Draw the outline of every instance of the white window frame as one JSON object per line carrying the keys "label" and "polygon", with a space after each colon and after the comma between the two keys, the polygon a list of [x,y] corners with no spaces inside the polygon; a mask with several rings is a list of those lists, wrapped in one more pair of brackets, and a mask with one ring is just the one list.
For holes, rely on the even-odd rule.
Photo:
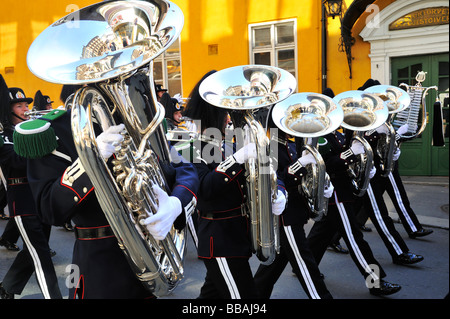
{"label": "white window frame", "polygon": [[[254,57],[255,53],[264,52],[270,52],[271,56],[271,60],[270,62],[271,66],[278,67],[278,56],[277,52],[286,49],[294,49],[295,69],[295,77],[298,82],[298,65],[297,42],[297,19],[286,19],[284,20],[279,20],[268,22],[249,24],[248,28],[249,40],[249,58],[250,64],[255,64]],[[276,44],[276,26],[293,23],[293,32],[294,40],[293,44]],[[263,47],[254,48],[255,37],[254,32],[258,29],[266,28],[270,26],[270,39],[271,44]]]}
{"label": "white window frame", "polygon": [[164,52],[153,61],[155,62],[162,63],[162,83],[161,83],[159,78],[157,82],[155,78],[155,82],[158,84],[162,84],[163,88],[168,89],[169,89],[169,85],[167,68],[167,64],[169,61],[178,60],[180,61],[180,86],[181,92],[170,92],[170,89],[168,93],[172,96],[178,93],[183,94],[182,73],[181,47],[181,41],[179,37],[176,41],[180,42],[179,43],[179,54],[175,55],[168,55]]}

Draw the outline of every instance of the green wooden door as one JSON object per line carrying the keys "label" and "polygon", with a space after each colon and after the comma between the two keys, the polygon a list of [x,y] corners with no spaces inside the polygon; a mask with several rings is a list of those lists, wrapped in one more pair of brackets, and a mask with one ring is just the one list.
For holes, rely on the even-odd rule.
{"label": "green wooden door", "polygon": [[[423,71],[427,72],[426,79],[421,85],[425,87],[438,86],[438,91],[434,90],[430,90],[426,99],[427,117],[427,125],[425,131],[417,138],[402,143],[401,148],[402,152],[399,162],[399,170],[402,175],[433,175],[448,176],[449,154],[448,146],[449,140],[448,126],[449,118],[449,73],[448,68],[449,58],[448,54],[430,55],[393,58],[391,61],[392,77],[392,85],[399,86],[402,82],[412,86],[416,84],[415,78],[418,71]],[[434,113],[433,106],[436,98],[440,98],[443,108],[445,140],[445,146],[438,147],[432,145],[433,131],[433,117]]]}

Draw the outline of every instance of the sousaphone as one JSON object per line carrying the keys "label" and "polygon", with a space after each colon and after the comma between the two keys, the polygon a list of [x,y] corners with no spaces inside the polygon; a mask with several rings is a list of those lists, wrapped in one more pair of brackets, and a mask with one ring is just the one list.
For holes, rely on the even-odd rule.
{"label": "sousaphone", "polygon": [[306,168],[308,172],[307,176],[302,179],[302,184],[298,191],[303,193],[308,202],[311,216],[313,220],[319,220],[326,214],[328,206],[328,200],[324,196],[324,188],[330,184],[330,180],[326,170],[324,161],[318,150],[318,139],[337,129],[341,124],[344,117],[344,113],[341,107],[331,98],[322,94],[312,93],[305,92],[291,95],[291,96],[275,105],[272,110],[272,117],[274,124],[284,132],[292,136],[304,138],[304,144],[302,148],[302,153],[297,155],[300,157],[304,151],[312,154],[316,162],[315,164],[308,164]]}
{"label": "sousaphone", "polygon": [[381,176],[387,177],[394,167],[393,155],[397,146],[395,137],[396,133],[392,124],[393,116],[398,113],[403,111],[408,108],[411,102],[411,98],[407,92],[397,87],[389,85],[375,85],[364,90],[364,92],[375,95],[381,98],[387,106],[389,115],[387,121],[381,125],[386,126],[388,133],[382,133],[378,142],[376,151],[380,158],[380,167],[379,167]]}
{"label": "sousaphone", "polygon": [[344,112],[344,118],[341,126],[346,129],[353,131],[354,133],[349,145],[355,140],[359,141],[364,147],[365,153],[357,155],[358,160],[349,166],[348,171],[351,177],[355,195],[359,196],[363,196],[369,185],[370,180],[369,176],[374,164],[373,161],[373,151],[370,145],[363,136],[365,132],[375,129],[384,123],[388,117],[388,108],[380,97],[357,90],[342,92],[333,98],[342,108]]}
{"label": "sousaphone", "polygon": [[[30,69],[34,74],[45,81],[61,84],[83,85],[70,100],[73,138],[81,163],[92,181],[98,200],[119,244],[137,277],[151,292],[158,296],[166,294],[176,286],[183,276],[183,260],[185,249],[184,231],[173,229],[165,239],[160,241],[154,239],[139,221],[157,212],[159,203],[151,187],[156,184],[171,193],[158,162],[171,162],[169,147],[161,123],[164,118],[164,107],[157,102],[153,78],[153,60],[169,48],[179,36],[184,22],[183,14],[178,6],[167,0],[131,0],[126,1],[103,1],[81,9],[61,18],[42,32],[33,43],[28,51],[27,62]],[[101,156],[97,146],[94,122],[104,131],[109,127],[121,123],[125,124],[124,142],[117,146],[112,171]]]}
{"label": "sousaphone", "polygon": [[274,104],[283,100],[293,93],[296,87],[296,81],[293,75],[282,69],[270,66],[260,65],[246,65],[233,67],[216,72],[207,77],[201,84],[199,90],[201,97],[211,105],[229,110],[235,128],[242,128],[245,137],[237,139],[241,141],[247,140],[256,144],[257,160],[251,159],[246,164],[247,186],[248,193],[246,207],[251,223],[252,244],[254,253],[263,264],[271,264],[279,250],[278,217],[272,214],[272,203],[277,193],[277,178],[270,159],[270,143],[263,125],[255,119],[254,112],[263,108],[267,109]]}

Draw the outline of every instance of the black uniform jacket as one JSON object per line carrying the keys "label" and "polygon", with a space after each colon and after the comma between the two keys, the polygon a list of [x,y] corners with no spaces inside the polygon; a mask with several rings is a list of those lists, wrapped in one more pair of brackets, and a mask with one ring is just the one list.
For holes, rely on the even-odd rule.
{"label": "black uniform jacket", "polygon": [[[39,214],[54,225],[58,225],[70,218],[74,221],[76,228],[103,228],[109,226],[95,195],[95,191],[87,175],[80,164],[71,133],[70,116],[69,112],[51,123],[58,139],[58,145],[56,152],[39,159],[29,160],[29,172],[28,177],[37,205]],[[83,293],[86,298],[141,298],[150,295],[136,278],[118,245],[116,238],[112,235],[90,240],[80,239],[76,241],[74,249],[73,263],[78,266],[81,272],[79,281],[84,282],[84,289]],[[196,201],[195,196],[198,186],[198,178],[194,166],[189,163],[182,163],[172,166],[167,166],[163,168],[167,180],[172,189],[171,196],[175,196],[180,199],[183,208],[190,206]],[[183,211],[176,221],[178,225],[185,225],[185,215]]]}
{"label": "black uniform jacket", "polygon": [[3,139],[4,145],[0,149],[0,164],[7,183],[7,201],[11,216],[23,216],[36,215],[36,209],[27,177],[27,159],[15,154],[13,142],[13,130],[10,128],[6,128],[0,137]]}
{"label": "black uniform jacket", "polygon": [[288,194],[288,199],[286,208],[281,217],[284,226],[293,225],[302,225],[307,223],[309,217],[307,204],[305,199],[299,190],[302,180],[307,175],[307,170],[303,166],[297,170],[293,170],[292,167],[297,161],[299,157],[298,156],[295,142],[290,141],[286,139],[278,139],[278,161],[277,174],[280,179],[283,180]]}
{"label": "black uniform jacket", "polygon": [[367,132],[364,136],[364,137],[371,147],[373,152],[374,162],[374,166],[377,170],[375,175],[379,175],[381,174],[381,170],[380,166],[381,162],[381,159],[378,152],[377,151],[378,144],[382,135],[375,131],[376,132]]}
{"label": "black uniform jacket", "polygon": [[[241,207],[246,203],[247,197],[245,166],[234,161],[233,157],[228,155],[233,153],[234,145],[215,140],[194,143],[194,164],[199,175],[200,183],[198,194],[198,209],[199,213],[198,226],[198,254],[200,258],[232,257],[250,257],[252,253],[250,238],[250,230],[249,219]],[[278,188],[285,193],[284,187],[280,180]],[[207,159],[214,158],[218,160],[213,162]]]}
{"label": "black uniform jacket", "polygon": [[[355,201],[354,189],[351,182],[352,180],[348,172],[348,166],[356,160],[356,156],[351,153],[349,144],[353,133],[352,131],[346,131],[345,135],[337,131],[328,134],[322,139],[319,140],[319,150],[325,162],[327,172],[334,187],[334,192],[337,195],[339,202],[351,202]],[[335,204],[335,199],[334,194],[329,200],[329,204]]]}

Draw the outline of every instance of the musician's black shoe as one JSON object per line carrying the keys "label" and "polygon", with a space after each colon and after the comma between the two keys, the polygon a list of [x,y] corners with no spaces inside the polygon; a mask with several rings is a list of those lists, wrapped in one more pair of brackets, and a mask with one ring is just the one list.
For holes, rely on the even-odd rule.
{"label": "musician's black shoe", "polygon": [[20,249],[17,245],[6,240],[0,237],[0,246],[3,246],[9,250],[14,251],[19,251]]}
{"label": "musician's black shoe", "polygon": [[371,228],[364,225],[360,226],[360,229],[365,232],[371,232],[372,230]]}
{"label": "musician's black shoe", "polygon": [[384,280],[380,280],[380,282],[379,287],[374,288],[370,288],[369,290],[372,295],[379,296],[391,295],[397,292],[401,289],[401,286],[397,284],[393,284],[385,281]]}
{"label": "musician's black shoe", "polygon": [[414,264],[423,260],[424,258],[423,256],[414,254],[415,253],[408,252],[407,253],[403,253],[393,258],[393,262],[394,264],[403,265],[407,265]]}
{"label": "musician's black shoe", "polygon": [[415,232],[413,232],[408,234],[410,238],[415,239],[417,237],[423,237],[428,235],[434,232],[430,229],[423,229],[423,228]]}
{"label": "musician's black shoe", "polygon": [[8,293],[4,288],[1,282],[0,284],[0,299],[14,299],[14,294]]}
{"label": "musician's black shoe", "polygon": [[338,243],[337,244],[333,243],[334,244],[330,244],[329,247],[333,249],[335,252],[339,253],[348,254],[349,252],[348,250],[343,247]]}

